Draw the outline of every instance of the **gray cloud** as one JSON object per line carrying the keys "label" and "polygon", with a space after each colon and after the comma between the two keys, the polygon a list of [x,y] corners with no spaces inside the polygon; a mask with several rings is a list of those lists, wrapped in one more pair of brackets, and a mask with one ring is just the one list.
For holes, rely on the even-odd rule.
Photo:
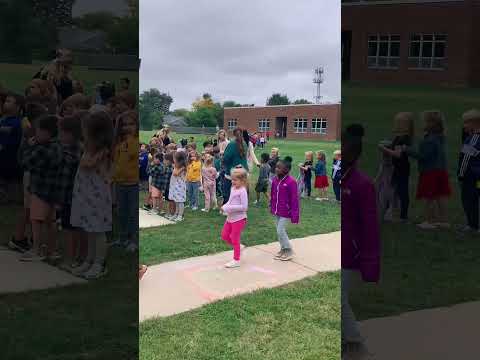
{"label": "gray cloud", "polygon": [[218,0],[161,0],[141,0],[140,5],[140,54],[142,61],[140,72],[140,89],[158,88],[162,91],[169,92],[174,99],[173,108],[189,107],[194,99],[205,92],[211,93],[217,101],[233,100],[242,103],[264,104],[266,99],[274,92],[286,93],[291,99],[304,98],[314,100],[313,69],[318,65],[324,66],[326,74],[322,90],[325,101],[339,101],[341,85],[340,46],[340,0],[299,0],[295,1],[259,0],[230,1]]}

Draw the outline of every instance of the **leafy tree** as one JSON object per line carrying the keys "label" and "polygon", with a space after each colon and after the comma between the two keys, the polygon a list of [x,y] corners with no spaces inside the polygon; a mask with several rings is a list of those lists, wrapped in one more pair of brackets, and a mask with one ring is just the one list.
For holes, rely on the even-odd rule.
{"label": "leafy tree", "polygon": [[213,127],[217,125],[217,120],[215,110],[215,108],[203,107],[189,113],[187,120],[189,126],[196,127],[203,127],[201,126],[209,127]]}
{"label": "leafy tree", "polygon": [[89,30],[100,30],[104,31],[108,33],[112,29],[112,25],[113,25],[118,21],[118,17],[107,11],[100,11],[98,12],[88,13],[81,16],[73,19],[75,25],[82,29]]}
{"label": "leafy tree", "polygon": [[238,103],[237,103],[234,101],[228,100],[224,102],[223,105],[224,109],[226,107],[241,107],[242,105]]}
{"label": "leafy tree", "polygon": [[204,94],[203,94],[202,98],[197,98],[192,104],[192,108],[194,111],[198,110],[202,108],[214,108],[215,104],[210,94],[206,93]]}
{"label": "leafy tree", "polygon": [[312,104],[311,102],[305,99],[299,99],[295,100],[293,104],[297,105],[304,104]]}
{"label": "leafy tree", "polygon": [[271,97],[267,99],[267,103],[265,103],[269,106],[280,105],[289,105],[290,103],[290,101],[286,94],[284,95],[283,95],[279,93],[274,93]]}
{"label": "leafy tree", "polygon": [[140,126],[142,130],[151,130],[159,127],[162,125],[163,115],[169,112],[170,105],[173,101],[172,97],[166,93],[162,93],[157,89],[152,89],[142,92],[139,98],[139,106]]}

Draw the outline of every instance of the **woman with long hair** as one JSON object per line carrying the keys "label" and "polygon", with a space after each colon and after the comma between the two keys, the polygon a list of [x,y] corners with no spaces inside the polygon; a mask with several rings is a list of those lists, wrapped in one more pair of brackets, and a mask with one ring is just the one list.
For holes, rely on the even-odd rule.
{"label": "woman with long hair", "polygon": [[231,178],[230,176],[231,170],[239,166],[243,167],[247,171],[249,170],[248,165],[247,159],[248,155],[248,145],[245,140],[243,136],[243,130],[240,128],[236,128],[233,132],[234,138],[227,146],[224,153],[223,158],[225,169],[225,176],[223,196],[223,202],[226,203],[230,196],[231,184]]}

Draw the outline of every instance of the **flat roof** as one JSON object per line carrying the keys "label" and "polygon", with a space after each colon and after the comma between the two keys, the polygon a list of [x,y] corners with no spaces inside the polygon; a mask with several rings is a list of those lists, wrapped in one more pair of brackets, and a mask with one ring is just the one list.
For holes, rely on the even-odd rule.
{"label": "flat roof", "polygon": [[248,106],[228,107],[223,108],[225,109],[248,109],[269,108],[290,107],[315,106],[323,106],[338,105],[342,104],[339,101],[338,103],[334,103],[314,104],[299,104],[279,105],[275,105],[255,106]]}
{"label": "flat roof", "polygon": [[340,4],[343,6],[355,6],[378,5],[402,4],[416,4],[439,3],[454,3],[463,2],[466,0],[355,0],[351,1],[343,2]]}

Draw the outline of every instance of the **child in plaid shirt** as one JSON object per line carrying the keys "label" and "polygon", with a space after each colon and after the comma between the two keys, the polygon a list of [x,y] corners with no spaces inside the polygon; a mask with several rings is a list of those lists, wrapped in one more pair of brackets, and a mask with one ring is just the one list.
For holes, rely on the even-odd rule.
{"label": "child in plaid shirt", "polygon": [[160,153],[156,153],[153,163],[149,170],[149,173],[152,179],[151,184],[151,195],[153,199],[153,207],[150,213],[153,214],[162,215],[165,213],[162,211],[163,207],[163,193],[165,189],[164,169],[163,160],[163,155]]}
{"label": "child in plaid shirt", "polygon": [[75,176],[78,169],[81,155],[79,140],[81,136],[81,116],[75,114],[74,116],[66,117],[60,120],[59,125],[59,141],[62,147],[63,156],[58,178],[59,201],[61,218],[61,223],[62,229],[65,233],[64,242],[64,262],[61,267],[65,270],[72,271],[72,266],[80,256],[79,252],[80,244],[83,234],[79,229],[72,226],[70,221],[73,191]]}
{"label": "child in plaid shirt", "polygon": [[[30,172],[30,184],[29,189],[31,194],[30,205],[30,217],[32,225],[33,243],[33,248],[22,255],[20,261],[38,261],[43,260],[47,257],[57,258],[57,247],[53,226],[55,207],[58,203],[59,195],[57,181],[63,154],[61,146],[55,139],[57,135],[57,126],[58,118],[53,115],[45,115],[39,119],[35,129],[35,137],[28,139],[28,146],[23,149],[22,162],[24,169]],[[48,245],[44,245],[45,240],[41,234],[47,234]],[[40,251],[46,246],[47,252]]]}
{"label": "child in plaid shirt", "polygon": [[170,180],[172,175],[173,169],[173,153],[167,153],[164,157],[164,172],[165,170],[164,176],[166,180],[166,185],[164,193],[165,201],[169,202],[168,203],[167,212],[165,216],[167,219],[172,216],[175,212],[175,204],[174,202],[169,200]]}

